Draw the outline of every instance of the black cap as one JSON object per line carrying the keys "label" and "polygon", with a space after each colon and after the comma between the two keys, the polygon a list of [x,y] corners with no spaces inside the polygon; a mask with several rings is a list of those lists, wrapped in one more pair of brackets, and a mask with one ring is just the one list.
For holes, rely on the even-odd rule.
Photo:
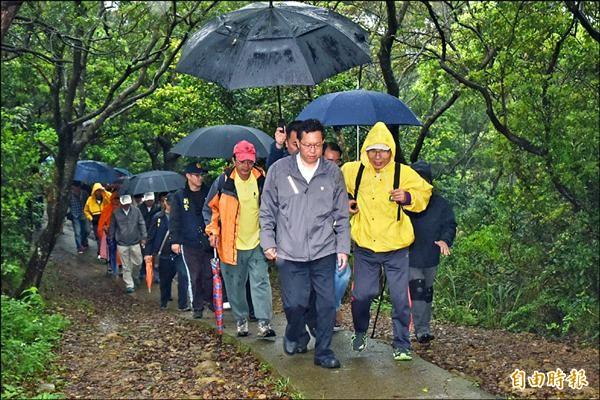
{"label": "black cap", "polygon": [[203,167],[201,163],[197,162],[195,162],[187,165],[185,169],[185,173],[200,174],[207,173],[208,171]]}

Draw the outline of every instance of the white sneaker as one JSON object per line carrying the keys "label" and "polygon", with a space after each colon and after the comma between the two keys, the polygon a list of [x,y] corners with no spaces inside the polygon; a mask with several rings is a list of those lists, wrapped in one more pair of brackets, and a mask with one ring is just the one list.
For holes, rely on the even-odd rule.
{"label": "white sneaker", "polygon": [[229,302],[224,302],[223,304],[223,308],[224,310],[228,310],[231,309],[231,306]]}
{"label": "white sneaker", "polygon": [[258,336],[265,337],[272,337],[276,336],[276,334],[272,328],[269,322],[265,321],[259,321],[258,324]]}

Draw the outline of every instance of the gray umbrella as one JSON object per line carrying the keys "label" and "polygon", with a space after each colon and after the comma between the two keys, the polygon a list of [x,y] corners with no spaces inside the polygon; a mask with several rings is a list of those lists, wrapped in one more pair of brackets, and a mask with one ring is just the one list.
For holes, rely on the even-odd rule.
{"label": "gray umbrella", "polygon": [[259,158],[266,158],[268,154],[270,147],[274,140],[264,132],[255,128],[238,125],[216,125],[197,129],[179,141],[170,152],[190,157],[211,158],[231,158],[233,154],[233,148],[240,140],[246,140],[253,144]]}
{"label": "gray umbrella", "polygon": [[186,179],[178,173],[173,171],[155,170],[134,175],[124,180],[122,188],[120,190],[120,194],[126,194],[135,195],[150,192],[167,192],[185,187]]}
{"label": "gray umbrella", "polygon": [[314,85],[329,77],[354,67],[371,62],[367,33],[357,24],[333,11],[296,2],[267,3],[258,2],[211,20],[189,38],[184,46],[182,55],[175,70],[217,83],[230,90],[242,88],[287,85]]}

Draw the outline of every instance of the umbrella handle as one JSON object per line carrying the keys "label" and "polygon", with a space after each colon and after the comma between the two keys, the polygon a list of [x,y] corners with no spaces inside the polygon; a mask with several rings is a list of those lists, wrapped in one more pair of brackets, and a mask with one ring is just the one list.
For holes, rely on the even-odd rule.
{"label": "umbrella handle", "polygon": [[215,260],[218,256],[217,253],[217,251],[216,246],[214,249],[213,247],[214,255]]}

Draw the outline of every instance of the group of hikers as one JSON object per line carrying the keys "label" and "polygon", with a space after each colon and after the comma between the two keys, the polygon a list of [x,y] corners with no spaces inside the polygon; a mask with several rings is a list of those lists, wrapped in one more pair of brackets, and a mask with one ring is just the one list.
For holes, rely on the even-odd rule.
{"label": "group of hikers", "polygon": [[[205,307],[212,309],[213,296],[211,259],[215,250],[219,257],[226,296],[235,320],[238,336],[248,336],[250,321],[257,320],[257,336],[275,337],[271,324],[273,314],[269,264],[276,266],[287,325],[283,339],[283,351],[289,355],[306,352],[311,335],[315,338],[314,364],[326,368],[339,368],[341,364],[330,347],[334,328],[341,323],[340,307],[351,276],[352,350],[360,352],[366,349],[371,305],[380,292],[382,269],[391,300],[393,332],[392,355],[396,361],[412,360],[410,333],[411,317],[417,342],[426,343],[433,339],[430,329],[433,286],[440,255],[448,255],[457,229],[450,203],[433,191],[431,167],[422,161],[408,165],[395,162],[396,145],[387,126],[380,121],[371,128],[361,148],[360,160],[342,164],[342,151],[335,142],[325,143],[324,126],[317,120],[309,119],[278,128],[264,169],[257,165],[256,150],[252,143],[242,140],[232,148],[232,164],[217,177],[209,188],[204,183],[207,171],[201,163],[190,163],[185,167],[186,187],[170,193],[158,193],[159,207],[154,204],[154,193],[145,193],[138,207],[132,205],[132,196],[114,191],[111,196],[98,183],[93,186],[91,195],[81,207],[81,190],[74,186],[70,211],[78,252],[87,248],[82,219],[92,222],[100,248],[105,234],[110,270],[115,271],[120,263],[127,293],[135,292],[135,283],[131,273],[136,268],[144,270],[144,259],[157,265],[160,285],[160,308],[166,308],[171,298],[172,279],[178,275],[178,305],[180,310],[189,310],[188,297],[194,318],[202,318]],[[349,269],[350,254],[354,261]]]}

